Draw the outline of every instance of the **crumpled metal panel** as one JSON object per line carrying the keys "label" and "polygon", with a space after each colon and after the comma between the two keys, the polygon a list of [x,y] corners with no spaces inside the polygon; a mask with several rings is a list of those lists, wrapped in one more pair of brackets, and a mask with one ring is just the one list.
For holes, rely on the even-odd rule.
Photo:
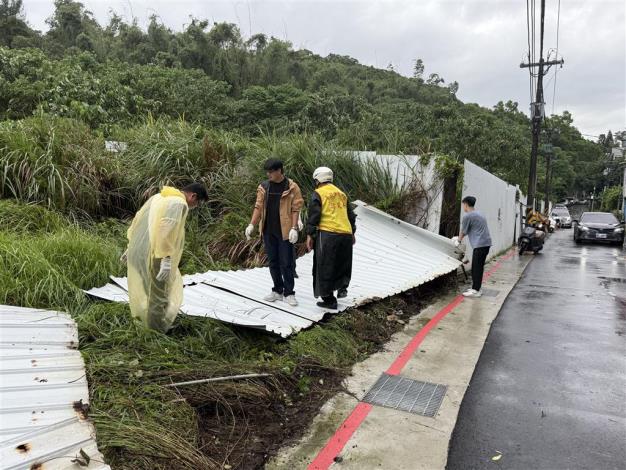
{"label": "crumpled metal panel", "polygon": [[286,337],[302,329],[312,325],[312,321],[297,316],[246,298],[206,284],[198,284],[184,288],[184,303],[180,310],[189,315],[207,317],[239,325],[262,329]]}
{"label": "crumpled metal panel", "polygon": [[[352,280],[347,298],[339,300],[339,311],[406,291],[457,269],[460,264],[460,254],[449,239],[399,220],[358,200],[354,211],[357,215],[357,242],[354,248]],[[181,311],[190,315],[207,317],[235,324],[263,329],[286,337],[321,320],[325,314],[334,311],[319,308],[312,294],[312,272],[313,254],[309,253],[297,260],[296,296],[299,304],[293,307],[282,301],[268,302],[263,299],[271,289],[271,279],[268,268],[259,268],[235,271],[213,271],[184,277],[184,298]],[[90,295],[110,300],[123,299],[127,285],[125,278],[111,278],[116,283],[87,291]]]}
{"label": "crumpled metal panel", "polygon": [[[3,469],[29,469],[34,468],[57,469],[108,469],[96,447],[93,425],[86,419],[85,411],[89,401],[89,395],[83,359],[77,349],[78,335],[76,326],[70,316],[60,312],[5,306],[0,306],[0,460]],[[81,449],[90,457],[91,463],[86,467],[78,467],[70,460],[80,458]]]}
{"label": "crumpled metal panel", "polygon": [[93,288],[87,291],[91,296],[105,300],[127,303],[129,300],[127,291],[115,284],[110,283],[98,288]]}

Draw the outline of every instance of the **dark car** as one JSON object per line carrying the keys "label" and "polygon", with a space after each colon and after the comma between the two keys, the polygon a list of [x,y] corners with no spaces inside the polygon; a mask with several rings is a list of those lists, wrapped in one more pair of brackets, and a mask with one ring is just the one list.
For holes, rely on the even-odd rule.
{"label": "dark car", "polygon": [[555,220],[559,227],[564,228],[572,228],[572,218],[570,214],[568,209],[564,206],[555,206],[551,214],[551,218]]}
{"label": "dark car", "polygon": [[575,225],[574,230],[574,240],[577,244],[583,241],[597,241],[608,242],[616,244],[624,244],[624,224],[621,224],[613,214],[604,212],[584,212],[580,219]]}

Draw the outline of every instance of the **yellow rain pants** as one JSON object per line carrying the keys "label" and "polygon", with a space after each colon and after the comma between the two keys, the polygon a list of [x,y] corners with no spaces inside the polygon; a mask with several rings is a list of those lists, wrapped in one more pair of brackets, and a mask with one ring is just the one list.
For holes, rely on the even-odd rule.
{"label": "yellow rain pants", "polygon": [[[188,209],[185,197],[179,190],[165,186],[160,193],[150,198],[137,213],[128,231],[128,290],[131,313],[148,327],[165,333],[172,325],[179,311],[183,296],[183,288],[182,277],[178,269],[184,245],[185,225]],[[155,279],[160,269],[161,258],[171,257],[172,268],[169,278],[162,282]]]}

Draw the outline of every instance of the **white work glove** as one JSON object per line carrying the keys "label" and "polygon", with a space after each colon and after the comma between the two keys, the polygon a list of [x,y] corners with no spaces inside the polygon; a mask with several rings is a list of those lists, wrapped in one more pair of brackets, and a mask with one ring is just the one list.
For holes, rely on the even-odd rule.
{"label": "white work glove", "polygon": [[251,240],[254,229],[255,228],[253,224],[249,224],[245,230],[245,236],[247,241]]}
{"label": "white work glove", "polygon": [[298,239],[298,230],[295,228],[291,228],[289,234],[289,242],[293,244],[297,243]]}
{"label": "white work glove", "polygon": [[302,221],[301,217],[299,217],[297,226],[298,230],[298,231],[302,231],[304,227],[304,225]]}
{"label": "white work glove", "polygon": [[128,250],[127,248],[123,254],[122,254],[120,258],[120,262],[124,264],[127,264],[128,258]]}
{"label": "white work glove", "polygon": [[156,277],[156,281],[162,282],[168,279],[170,275],[171,271],[171,267],[172,265],[170,257],[166,257],[161,259],[160,269]]}
{"label": "white work glove", "polygon": [[453,236],[451,240],[452,240],[455,246],[455,247],[459,247],[460,245],[459,237],[457,236]]}

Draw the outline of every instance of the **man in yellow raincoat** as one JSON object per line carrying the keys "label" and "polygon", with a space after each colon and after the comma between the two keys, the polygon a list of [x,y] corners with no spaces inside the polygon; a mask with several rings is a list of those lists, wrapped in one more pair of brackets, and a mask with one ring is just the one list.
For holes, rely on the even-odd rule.
{"label": "man in yellow raincoat", "polygon": [[183,283],[178,267],[182,254],[185,235],[185,222],[189,210],[197,207],[199,203],[208,199],[205,187],[198,183],[193,183],[180,190],[166,186],[157,194],[153,196],[143,205],[134,218],[127,234],[128,240],[128,247],[121,259],[128,264],[128,292],[131,312],[134,317],[140,319],[147,327],[164,332],[170,329],[178,313],[183,297]]}

